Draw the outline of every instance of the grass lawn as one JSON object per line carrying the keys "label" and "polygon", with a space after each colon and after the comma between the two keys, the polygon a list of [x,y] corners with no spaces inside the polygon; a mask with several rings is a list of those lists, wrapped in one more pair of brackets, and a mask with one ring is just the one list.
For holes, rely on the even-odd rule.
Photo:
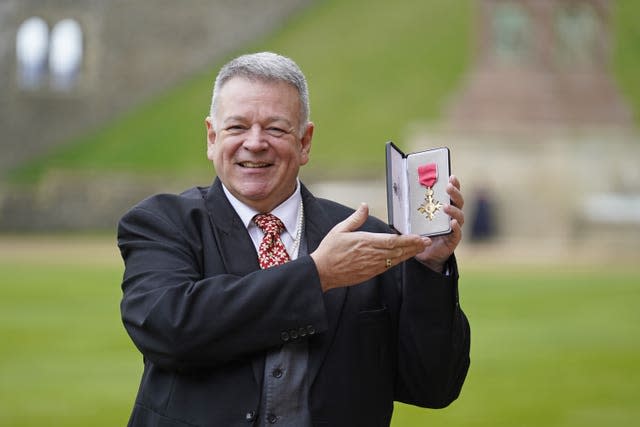
{"label": "grass lawn", "polygon": [[[0,343],[0,426],[126,426],[127,412],[135,395],[135,389],[140,373],[140,360],[120,324],[118,306],[120,295],[118,284],[121,277],[120,267],[114,262],[105,263],[102,253],[82,249],[83,242],[66,242],[58,248],[50,243],[46,244],[47,252],[37,248],[32,251],[19,247],[17,253],[25,254],[23,259],[3,250],[0,259]],[[69,253],[69,258],[64,260],[64,252]]]}
{"label": "grass lawn", "polygon": [[640,270],[630,271],[609,264],[604,270],[592,267],[585,269],[531,267],[506,271],[498,267],[492,270],[464,271],[461,285],[462,305],[471,321],[472,333],[472,365],[461,397],[448,408],[441,411],[430,411],[399,405],[393,425],[397,427],[424,426],[511,426],[633,426],[640,418],[640,407],[637,402],[640,397],[640,316],[637,307],[640,302]]}
{"label": "grass lawn", "polygon": [[[492,268],[467,265],[461,258],[462,271],[461,286],[462,304],[472,324],[472,366],[461,397],[447,409],[435,411],[397,405],[393,423],[395,427],[426,426],[576,426],[631,425],[640,418],[640,339],[640,270],[608,264],[606,268],[532,267],[515,268],[497,264]],[[119,316],[121,266],[111,239],[63,238],[46,241],[34,238],[6,239],[0,239],[0,391],[0,426],[125,426],[135,394],[141,370],[141,359],[123,330]]]}

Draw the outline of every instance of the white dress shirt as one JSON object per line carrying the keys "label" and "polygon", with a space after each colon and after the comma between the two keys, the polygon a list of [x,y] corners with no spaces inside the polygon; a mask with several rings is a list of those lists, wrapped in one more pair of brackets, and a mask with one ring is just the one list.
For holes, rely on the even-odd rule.
{"label": "white dress shirt", "polygon": [[[294,246],[294,242],[297,234],[298,218],[300,214],[301,199],[300,184],[298,179],[294,193],[286,200],[270,212],[277,217],[283,222],[285,229],[281,234],[281,238],[289,255],[292,260],[297,258],[297,249],[295,254],[290,253]],[[253,218],[258,214],[262,213],[248,206],[233,196],[223,184],[222,186],[226,196],[246,227],[257,251],[264,235],[261,229],[254,223]]]}

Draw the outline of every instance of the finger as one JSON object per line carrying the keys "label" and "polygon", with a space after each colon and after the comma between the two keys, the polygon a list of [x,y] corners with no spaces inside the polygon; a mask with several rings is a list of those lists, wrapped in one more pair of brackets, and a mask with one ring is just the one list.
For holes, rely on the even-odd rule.
{"label": "finger", "polygon": [[397,247],[393,250],[393,257],[396,258],[400,262],[410,258],[424,251],[432,243],[431,239],[425,237],[415,236],[417,238],[406,242],[404,244]]}
{"label": "finger", "polygon": [[458,243],[461,241],[462,237],[462,233],[461,224],[457,222],[459,221],[453,220],[451,222],[452,233],[450,235],[452,241],[455,247],[456,246],[457,248]]}
{"label": "finger", "polygon": [[453,205],[445,205],[444,208],[445,213],[450,216],[452,220],[456,220],[458,222],[460,227],[464,225],[465,220],[464,213],[461,209],[452,204]]}
{"label": "finger", "polygon": [[450,175],[449,180],[450,183],[459,190],[460,190],[461,187],[459,179],[454,175]]}
{"label": "finger", "polygon": [[[402,241],[402,245],[399,246],[403,252],[401,256],[405,258],[409,258],[416,254],[413,252],[417,253],[421,252],[427,248],[431,244],[431,240],[427,237],[415,236],[404,236],[408,239]],[[414,255],[407,255],[407,252],[410,252]]]}
{"label": "finger", "polygon": [[410,250],[414,247],[420,248],[425,245],[419,235],[396,235],[384,233],[364,233],[369,240],[370,243],[373,248],[383,250],[389,252],[390,250],[394,254],[399,250],[397,249]]}
{"label": "finger", "polygon": [[386,268],[399,264],[422,253],[426,248],[432,244],[432,240],[428,237],[420,237],[420,244],[417,248],[415,247],[408,250],[405,248],[399,248],[395,249],[395,253],[389,257],[384,260]]}
{"label": "finger", "polygon": [[447,186],[446,191],[449,196],[451,204],[461,209],[463,208],[464,204],[464,199],[461,192],[459,188],[459,182],[457,187],[456,183],[450,182]]}
{"label": "finger", "polygon": [[424,251],[427,247],[431,245],[432,243],[431,239],[427,238],[421,238],[419,244],[415,246],[399,248],[399,250],[396,250],[395,256],[393,258],[397,260],[397,263],[401,262],[413,257],[418,254]]}
{"label": "finger", "polygon": [[344,220],[336,225],[333,229],[338,232],[349,232],[354,231],[364,224],[369,214],[368,204],[362,202],[356,211]]}
{"label": "finger", "polygon": [[419,247],[398,247],[393,249],[388,253],[389,258],[398,259],[396,260],[400,261],[403,259],[413,256],[412,253],[417,250],[418,251],[420,250]]}

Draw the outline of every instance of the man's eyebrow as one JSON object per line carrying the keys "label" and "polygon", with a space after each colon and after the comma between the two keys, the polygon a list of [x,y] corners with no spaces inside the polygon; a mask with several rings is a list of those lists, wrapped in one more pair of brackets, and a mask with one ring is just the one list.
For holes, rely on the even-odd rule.
{"label": "man's eyebrow", "polygon": [[[285,117],[281,116],[271,116],[266,118],[266,123],[283,122],[288,126],[294,127],[293,123]],[[242,122],[248,120],[245,116],[238,115],[235,115],[224,118],[223,123],[238,121]]]}
{"label": "man's eyebrow", "polygon": [[238,121],[242,121],[246,120],[246,118],[242,116],[238,115],[233,115],[235,116],[231,116],[224,118],[223,122]]}

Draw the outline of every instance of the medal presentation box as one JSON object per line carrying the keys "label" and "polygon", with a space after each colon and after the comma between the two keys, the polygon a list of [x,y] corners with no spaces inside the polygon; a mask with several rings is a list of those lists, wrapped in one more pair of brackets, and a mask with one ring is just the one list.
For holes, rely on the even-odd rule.
{"label": "medal presentation box", "polygon": [[397,231],[402,234],[418,234],[422,236],[435,236],[451,233],[450,217],[443,212],[443,204],[450,204],[450,198],[446,192],[446,188],[450,174],[450,154],[449,149],[445,147],[405,154],[392,142],[387,142],[386,147],[386,174],[388,223]]}

